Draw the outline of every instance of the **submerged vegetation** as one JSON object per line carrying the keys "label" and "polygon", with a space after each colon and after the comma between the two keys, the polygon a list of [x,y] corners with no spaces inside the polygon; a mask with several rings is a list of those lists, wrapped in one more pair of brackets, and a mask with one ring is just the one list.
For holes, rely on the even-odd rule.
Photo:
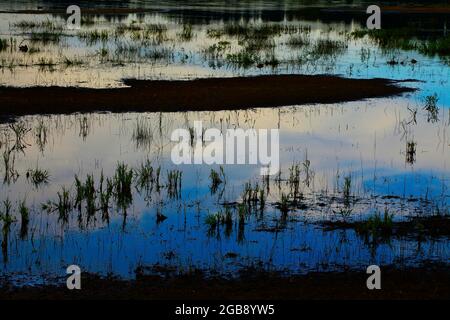
{"label": "submerged vegetation", "polygon": [[388,29],[382,28],[384,29],[364,30],[357,30],[352,32],[351,35],[354,38],[359,39],[367,36],[383,49],[387,50],[391,49],[412,50],[416,50],[425,55],[433,56],[437,55],[442,57],[446,57],[450,55],[450,36],[438,37],[429,37],[425,39],[418,37],[418,34],[415,28],[408,28]]}

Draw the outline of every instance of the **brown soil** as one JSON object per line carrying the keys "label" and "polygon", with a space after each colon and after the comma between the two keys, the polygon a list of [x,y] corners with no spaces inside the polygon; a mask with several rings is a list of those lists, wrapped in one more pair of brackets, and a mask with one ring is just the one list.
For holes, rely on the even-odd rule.
{"label": "brown soil", "polygon": [[188,300],[203,299],[207,300],[220,299],[230,300],[249,299],[277,300],[336,299],[450,299],[450,272],[448,265],[431,264],[423,267],[405,269],[390,267],[382,267],[381,276],[382,290],[367,290],[366,283],[368,276],[364,270],[354,272],[326,273],[312,273],[302,276],[283,277],[272,273],[252,271],[245,274],[238,280],[227,280],[222,278],[206,279],[201,273],[166,279],[153,276],[141,276],[132,281],[126,281],[115,279],[103,279],[94,275],[85,275],[82,279],[82,289],[70,291],[63,286],[16,288],[8,289],[7,285],[0,288],[0,299],[14,300],[19,299],[138,299],[165,300],[169,299]]}
{"label": "brown soil", "polygon": [[321,103],[333,103],[359,100],[367,98],[382,97],[397,95],[416,90],[411,88],[397,86],[398,81],[383,79],[352,79],[322,75],[317,76],[297,75],[280,75],[278,76],[267,76],[199,79],[186,81],[140,80],[124,80],[127,88],[114,88],[102,89],[67,87],[30,87],[26,88],[8,87],[0,87],[0,115],[13,115],[86,112],[100,111],[123,112],[131,111],[162,112],[230,110],[260,107],[269,107]]}

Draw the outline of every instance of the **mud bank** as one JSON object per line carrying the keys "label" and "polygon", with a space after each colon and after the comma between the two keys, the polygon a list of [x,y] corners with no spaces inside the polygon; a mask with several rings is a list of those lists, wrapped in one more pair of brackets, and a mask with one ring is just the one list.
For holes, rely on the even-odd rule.
{"label": "mud bank", "polygon": [[400,81],[384,79],[351,79],[333,76],[321,75],[317,76],[299,75],[265,76],[225,78],[212,78],[183,81],[149,80],[124,80],[126,88],[115,88],[99,89],[68,87],[29,87],[25,88],[9,87],[0,87],[0,115],[55,114],[65,114],[79,112],[109,111],[114,112],[168,112],[229,110],[322,103],[334,103],[359,100],[369,98],[386,97],[414,91],[415,89],[397,85]]}
{"label": "mud bank", "polygon": [[14,288],[10,288],[6,285],[0,288],[0,299],[63,299],[148,299],[155,300],[178,299],[184,300],[197,299],[229,299],[233,300],[241,299],[300,300],[323,299],[450,299],[450,274],[448,265],[430,263],[429,265],[405,269],[392,266],[382,268],[382,290],[368,290],[366,286],[367,275],[364,270],[359,271],[312,273],[302,276],[284,277],[278,274],[252,270],[247,270],[239,279],[231,280],[220,278],[205,278],[203,274],[199,272],[173,278],[164,278],[153,276],[137,276],[136,280],[128,281],[112,278],[104,278],[94,275],[82,275],[82,289],[70,291],[63,286],[53,286]]}

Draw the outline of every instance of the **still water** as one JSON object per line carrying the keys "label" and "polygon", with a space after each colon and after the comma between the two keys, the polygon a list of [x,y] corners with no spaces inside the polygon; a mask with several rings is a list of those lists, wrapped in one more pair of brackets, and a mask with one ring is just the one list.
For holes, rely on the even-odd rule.
{"label": "still water", "polygon": [[[203,23],[187,24],[181,15],[153,13],[90,17],[79,32],[64,30],[64,16],[49,14],[36,15],[0,13],[0,36],[17,44],[0,52],[1,70],[0,84],[11,86],[48,85],[102,87],[121,86],[121,78],[170,79],[265,74],[330,74],[359,78],[415,79],[422,81],[403,84],[419,88],[416,92],[398,97],[325,105],[310,105],[240,111],[198,112],[123,114],[104,113],[26,116],[15,119],[4,119],[0,125],[0,151],[3,155],[0,190],[1,210],[4,215],[8,201],[14,221],[2,229],[2,250],[0,274],[17,285],[43,283],[64,276],[67,265],[76,264],[86,271],[132,278],[140,267],[151,273],[175,273],[198,269],[234,277],[241,268],[253,266],[290,274],[364,267],[370,264],[398,264],[413,265],[427,260],[449,261],[450,245],[447,238],[426,239],[394,238],[374,245],[352,230],[326,230],[319,222],[344,219],[359,220],[387,209],[396,221],[446,210],[448,203],[450,138],[448,130],[450,122],[449,67],[441,58],[425,56],[415,51],[383,50],[367,38],[355,39],[348,35],[362,26],[357,23],[329,23],[288,19],[277,21],[262,18],[257,12],[245,21],[236,13],[234,23],[244,23],[257,33],[263,25],[285,26],[258,38],[252,51],[239,33],[226,29],[230,22],[217,19]],[[190,129],[200,119],[206,128],[280,129],[280,151],[281,173],[267,180],[259,175],[259,167],[250,165],[223,165],[223,183],[216,188],[211,187],[211,168],[220,173],[219,166],[173,164],[169,155],[174,144],[170,139],[172,131],[178,128]],[[120,163],[133,172],[131,198],[124,204],[111,197],[105,213],[99,209],[100,201],[95,199],[95,213],[89,214],[85,201],[62,218],[57,208],[44,209],[42,204],[58,204],[58,196],[67,191],[71,202],[76,198],[76,176],[82,182],[93,175],[95,192],[99,194],[101,177],[113,179]],[[265,192],[266,205],[239,221],[236,203],[242,201],[246,183]],[[293,165],[299,165],[301,205],[284,216],[279,209],[280,198],[293,190],[289,179]],[[231,226],[211,227],[207,217],[228,211],[233,215]],[[147,164],[158,174],[159,182],[150,186],[140,184],[142,165]],[[351,177],[349,218],[342,216],[345,179]],[[28,173],[36,168],[49,174],[46,182],[33,184]],[[29,212],[29,222],[25,231],[21,225],[20,203],[24,200]],[[177,170],[182,173],[179,187],[173,193],[168,176]],[[427,97],[437,96],[437,114],[424,109]],[[12,50],[25,42],[29,52]],[[26,2],[12,9],[29,8]],[[321,45],[331,44],[331,48],[320,50]],[[152,26],[148,33],[140,26]],[[47,35],[50,31],[58,34],[57,38]],[[32,21],[34,25],[26,25],[22,21]],[[394,58],[398,64],[386,63]]]}

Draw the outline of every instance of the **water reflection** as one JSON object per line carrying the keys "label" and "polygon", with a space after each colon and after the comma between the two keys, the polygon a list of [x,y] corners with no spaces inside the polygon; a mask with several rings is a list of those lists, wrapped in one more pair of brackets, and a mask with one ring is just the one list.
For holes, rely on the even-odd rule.
{"label": "water reflection", "polygon": [[[151,272],[176,272],[196,267],[233,276],[239,268],[254,265],[290,273],[333,270],[388,263],[413,264],[427,260],[449,261],[449,238],[414,233],[404,236],[372,232],[363,221],[384,225],[448,212],[449,97],[449,67],[442,58],[422,55],[417,51],[388,50],[377,46],[369,37],[355,38],[350,34],[362,25],[357,18],[334,19],[332,12],[312,21],[305,19],[298,1],[258,2],[258,8],[248,9],[251,2],[240,2],[231,7],[218,0],[207,7],[194,8],[187,2],[181,11],[166,3],[131,1],[106,3],[105,7],[145,7],[155,9],[151,12],[85,16],[81,32],[69,32],[64,29],[64,16],[57,13],[36,15],[0,13],[0,33],[6,48],[0,52],[1,85],[70,85],[94,87],[122,86],[121,78],[171,79],[276,73],[333,74],[359,78],[419,79],[423,82],[407,83],[421,90],[407,96],[339,104],[213,112],[44,115],[5,119],[0,122],[0,151],[2,155],[0,197],[0,215],[2,226],[2,274],[19,283],[40,283],[64,273],[66,265],[77,264],[87,271],[133,277],[136,271],[150,266]],[[174,165],[170,159],[172,130],[179,128],[190,129],[197,120],[202,120],[205,128],[279,128],[281,173],[273,177],[259,176],[259,167],[248,165],[211,166],[203,165]],[[324,227],[323,221],[345,223],[362,222],[357,228]],[[21,1],[19,8],[35,9],[35,2]],[[10,3],[0,2],[1,9],[11,9]],[[36,5],[46,7],[47,1]]]}
{"label": "water reflection", "polygon": [[[420,109],[415,116],[417,122],[411,122],[410,99],[396,98],[332,105],[199,113],[96,114],[22,117],[14,124],[2,124],[2,152],[8,153],[15,159],[1,169],[15,170],[15,180],[6,180],[1,189],[3,201],[10,201],[10,223],[3,223],[3,273],[22,273],[26,270],[35,276],[58,274],[64,262],[75,261],[88,270],[102,273],[113,272],[131,278],[137,266],[157,264],[179,268],[197,267],[227,273],[243,266],[261,262],[265,267],[301,272],[339,268],[343,265],[354,267],[372,262],[389,263],[402,259],[409,263],[423,259],[448,259],[448,242],[443,240],[413,240],[390,238],[388,242],[369,242],[351,230],[325,231],[313,222],[331,219],[360,219],[387,208],[396,221],[408,216],[427,215],[447,207],[448,123],[427,121],[427,113]],[[275,177],[261,177],[257,166],[239,165],[218,167],[185,165],[174,166],[170,160],[170,134],[174,128],[189,128],[195,120],[201,120],[210,127],[280,128],[282,173]],[[49,183],[36,186],[25,175],[36,168],[49,173]],[[29,213],[28,221],[21,214],[20,204],[24,199]]]}
{"label": "water reflection", "polygon": [[[1,84],[26,86],[37,85],[49,85],[101,87],[122,86],[121,78],[162,79],[184,79],[188,78],[283,73],[317,74],[329,73],[359,78],[379,77],[397,79],[415,79],[424,81],[420,86],[423,98],[437,94],[442,104],[449,105],[448,88],[449,68],[444,57],[421,54],[419,49],[406,51],[393,47],[380,47],[368,37],[352,36],[352,32],[361,29],[365,24],[354,21],[350,23],[313,21],[293,18],[276,21],[259,17],[244,20],[235,14],[232,21],[221,20],[199,24],[193,24],[179,16],[174,17],[165,13],[152,12],[139,15],[133,13],[120,16],[120,20],[89,16],[89,22],[85,21],[80,31],[65,30],[65,16],[15,14],[1,13],[0,30],[8,46],[0,52]],[[20,49],[26,45],[26,52]]]}

